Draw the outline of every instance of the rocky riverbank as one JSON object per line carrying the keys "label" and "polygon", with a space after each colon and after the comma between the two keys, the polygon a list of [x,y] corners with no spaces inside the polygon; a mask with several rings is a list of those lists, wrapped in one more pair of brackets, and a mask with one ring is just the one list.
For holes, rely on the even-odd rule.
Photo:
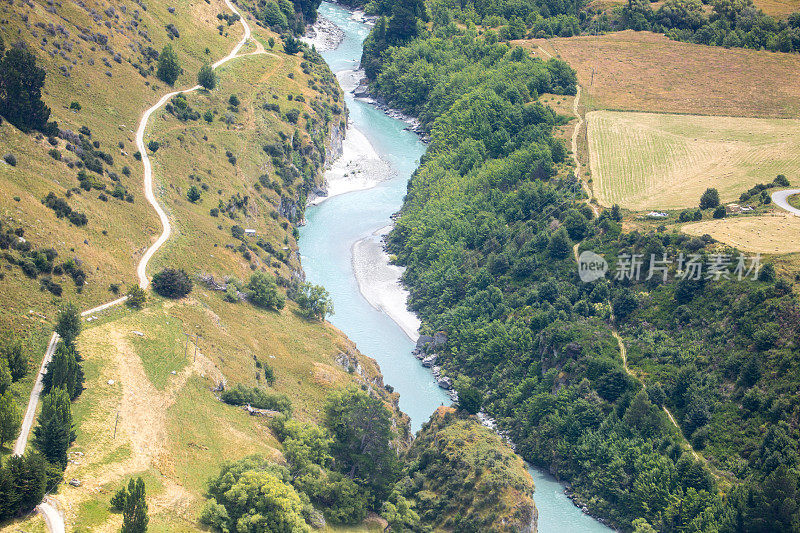
{"label": "rocky riverbank", "polygon": [[319,16],[316,22],[307,28],[306,35],[300,39],[312,46],[319,52],[331,50],[335,50],[341,43],[345,36],[343,31],[331,21],[324,17]]}

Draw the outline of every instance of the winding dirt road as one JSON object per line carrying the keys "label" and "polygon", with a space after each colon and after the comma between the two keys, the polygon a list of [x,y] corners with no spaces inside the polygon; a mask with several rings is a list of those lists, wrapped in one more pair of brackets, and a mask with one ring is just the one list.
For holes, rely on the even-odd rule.
{"label": "winding dirt road", "polygon": [[[141,154],[144,171],[143,177],[145,196],[158,215],[162,225],[162,232],[155,242],[148,248],[138,263],[136,272],[140,287],[146,289],[150,282],[146,272],[149,261],[170,237],[172,229],[168,216],[156,199],[153,189],[152,166],[143,141],[148,122],[152,114],[176,94],[190,92],[200,89],[200,84],[190,88],[169,93],[163,96],[158,102],[143,113],[136,134],[136,145]],[[48,364],[51,360],[60,336],[54,332],[49,343],[28,402],[19,437],[15,443],[13,454],[18,455],[24,454],[32,427],[36,410],[43,386],[42,380]],[[62,514],[47,496],[37,507],[37,511],[43,515],[48,529],[51,533],[65,533],[65,524]],[[214,69],[238,56],[241,49],[251,37],[251,30],[247,22],[230,0],[224,0],[229,9],[238,15],[244,29],[244,35],[229,54],[212,65]],[[80,313],[82,317],[119,305],[127,300],[127,295]],[[255,51],[241,56],[263,53],[273,55],[265,51],[262,44],[257,42]]]}
{"label": "winding dirt road", "polygon": [[[153,189],[152,166],[144,142],[144,137],[149,120],[152,114],[161,107],[170,99],[180,93],[188,93],[200,89],[201,85],[196,85],[190,88],[176,91],[166,94],[155,104],[144,112],[140,121],[136,134],[136,145],[141,155],[144,168],[144,190],[146,198],[158,215],[162,226],[162,233],[154,243],[146,250],[139,263],[136,271],[141,289],[147,289],[150,282],[146,272],[149,261],[170,237],[172,229],[168,216],[156,199]],[[230,0],[225,0],[226,5],[239,17],[244,29],[244,34],[242,39],[232,50],[229,54],[212,65],[214,69],[235,58],[241,49],[251,37],[251,30],[248,24]],[[265,53],[259,42],[255,53]]]}

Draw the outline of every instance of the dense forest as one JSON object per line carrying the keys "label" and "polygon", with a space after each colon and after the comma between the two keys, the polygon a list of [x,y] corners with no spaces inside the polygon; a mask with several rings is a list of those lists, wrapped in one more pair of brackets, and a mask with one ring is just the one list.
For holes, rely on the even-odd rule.
{"label": "dense forest", "polygon": [[[605,210],[597,218],[583,198],[565,159],[565,147],[550,134],[559,117],[536,101],[543,92],[574,93],[574,73],[562,62],[533,60],[520,50],[451,23],[453,16],[431,15],[432,30],[417,21],[414,34],[392,34],[393,16],[381,19],[366,42],[364,62],[369,65],[373,88],[393,105],[419,117],[431,136],[431,145],[412,181],[389,245],[405,272],[411,303],[429,332],[444,330],[450,339],[438,359],[460,387],[481,390],[484,407],[510,434],[523,457],[570,482],[577,498],[624,530],[791,531],[800,528],[798,501],[798,332],[798,306],[789,281],[776,277],[773,265],[746,269],[747,276],[719,275],[694,279],[675,263],[645,278],[661,257],[692,257],[696,262],[713,263],[725,256],[733,273],[738,253],[714,242],[661,229],[643,233],[623,233],[619,208]],[[613,264],[607,278],[590,284],[579,281],[573,248],[599,252]],[[625,258],[641,257],[641,278],[625,274]],[[627,373],[616,337],[620,333],[632,368]]]}
{"label": "dense forest", "polygon": [[[475,25],[485,28],[487,39],[510,40],[528,38],[569,37],[582,34],[596,34],[627,29],[652,31],[665,34],[672,39],[708,45],[757,49],[786,52],[800,52],[800,12],[789,15],[786,20],[777,19],[764,13],[749,0],[666,0],[655,10],[650,0],[633,0],[612,9],[602,9],[582,0],[504,0],[493,2],[482,0],[467,2],[451,0],[434,0],[426,3],[429,9],[422,22],[432,20],[439,26],[445,26],[452,21],[466,26]],[[389,22],[397,26],[405,26],[412,34],[415,29],[407,12],[420,14],[418,8],[404,8],[402,2],[389,6],[379,1],[346,0],[344,4],[364,7],[367,12],[390,16]]]}

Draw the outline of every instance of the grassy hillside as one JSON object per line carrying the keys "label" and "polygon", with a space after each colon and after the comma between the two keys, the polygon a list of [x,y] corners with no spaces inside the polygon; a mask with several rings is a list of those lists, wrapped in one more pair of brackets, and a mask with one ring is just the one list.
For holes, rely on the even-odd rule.
{"label": "grassy hillside", "polygon": [[[223,57],[241,37],[241,25],[226,27],[222,35],[214,28],[220,22],[216,16],[228,11],[222,2],[193,1],[170,14],[165,3],[155,3],[146,9],[133,2],[118,3],[113,7],[89,0],[83,7],[71,2],[56,6],[44,2],[2,6],[2,16],[7,22],[0,29],[4,41],[10,45],[21,40],[37,54],[38,62],[47,72],[44,100],[62,129],[77,133],[84,125],[92,134],[84,137],[100,144],[98,149],[111,156],[112,164],[103,164],[101,173],[88,172],[98,187],[105,186],[107,202],[97,199],[103,189],[73,190],[68,202],[73,209],[87,213],[88,224],[81,228],[57,216],[40,202],[50,191],[61,197],[79,186],[77,156],[66,149],[68,139],[58,138],[54,147],[44,137],[23,135],[6,122],[0,128],[0,151],[17,155],[18,166],[0,165],[3,215],[7,222],[23,227],[30,242],[37,248],[54,247],[62,261],[76,256],[84,263],[88,281],[79,298],[88,305],[110,300],[109,283],[132,283],[135,263],[158,227],[158,220],[141,195],[141,166],[134,156],[134,134],[141,112],[170,88],[153,76],[154,63],[149,49],[159,52],[165,44],[172,44],[184,70],[176,85],[194,85],[196,73],[203,61]],[[22,308],[51,309],[49,297],[38,291],[38,282],[25,279],[13,268],[0,286],[0,299],[16,302]],[[116,199],[110,193],[118,182],[134,198],[132,203]],[[75,298],[75,288],[71,282],[62,281],[65,298]],[[172,24],[181,37],[169,39],[166,25]],[[62,161],[57,161],[47,153],[52,149],[60,150]],[[11,325],[8,314],[2,313],[3,325]],[[73,101],[80,105],[80,112],[68,108]]]}
{"label": "grassy hillside", "polygon": [[[385,391],[377,364],[359,354],[352,343],[328,324],[303,318],[291,300],[282,311],[263,311],[244,301],[232,302],[197,276],[210,276],[219,283],[247,279],[255,269],[275,275],[283,292],[302,278],[294,226],[302,220],[306,197],[319,189],[323,164],[336,152],[345,117],[340,88],[320,57],[313,53],[286,54],[279,35],[250,21],[255,36],[238,57],[218,70],[218,88],[175,97],[152,116],[145,139],[153,163],[156,194],[175,227],[172,239],[153,258],[150,274],[165,266],[185,269],[196,282],[188,299],[165,301],[151,294],[142,312],[120,307],[90,317],[79,340],[87,388],[73,405],[77,437],[64,478],[80,480],[77,487],[63,485],[55,497],[64,511],[69,529],[90,531],[118,528],[122,517],[109,511],[110,495],[132,475],[142,475],[147,483],[152,531],[195,531],[207,481],[225,461],[255,453],[282,462],[281,446],[264,419],[221,402],[211,390],[219,385],[255,387],[290,398],[294,420],[318,423],[328,394],[355,382],[391,405],[397,400]],[[0,283],[0,330],[25,339],[31,372],[13,386],[18,403],[24,407],[59,305],[72,300],[81,310],[112,299],[135,283],[135,264],[162,228],[142,193],[142,167],[133,141],[140,114],[168,91],[194,85],[201,65],[226,55],[243,34],[223,2],[208,0],[171,7],[168,3],[39,3],[1,6],[3,42],[26,44],[46,72],[44,99],[62,130],[58,137],[26,134],[4,121],[0,128],[0,154],[13,153],[17,165],[0,163],[0,212],[8,246],[3,250]],[[183,70],[173,88],[155,78],[155,57],[166,43],[173,46]],[[66,200],[72,210],[86,215],[87,224],[77,225],[42,202],[49,193]],[[5,527],[38,532],[42,519],[34,518]],[[54,249],[41,269],[24,269],[44,249]],[[191,201],[187,194],[193,185],[200,194]]]}
{"label": "grassy hillside", "polygon": [[[223,302],[216,292],[200,289],[183,302],[157,301],[139,313],[119,308],[82,333],[79,346],[85,358],[86,390],[73,406],[78,439],[70,450],[71,462],[64,477],[81,481],[81,487],[62,486],[56,498],[66,510],[66,522],[84,532],[119,526],[121,515],[110,512],[108,502],[114,491],[132,475],[143,475],[148,489],[152,531],[193,531],[203,504],[206,482],[218,472],[223,463],[257,453],[284,464],[281,447],[269,426],[269,418],[252,417],[244,409],[222,403],[212,391],[224,378],[228,385],[259,386],[291,397],[294,419],[317,423],[327,394],[354,381],[383,390],[377,365],[355,353],[354,346],[332,327],[307,322],[288,308],[282,313],[258,311],[248,304]],[[268,388],[263,371],[268,364],[277,380]],[[199,331],[198,344],[184,336]]]}
{"label": "grassy hillside", "polygon": [[[116,298],[115,293],[135,283],[134,266],[160,230],[158,219],[142,195],[142,168],[133,141],[140,114],[171,88],[154,76],[157,55],[167,43],[173,47],[183,70],[174,87],[194,85],[200,66],[226,55],[242,35],[242,25],[225,18],[230,12],[221,0],[189,2],[175,9],[159,1],[143,6],[131,1],[108,6],[100,2],[50,4],[43,2],[0,6],[3,21],[0,34],[7,47],[20,42],[34,52],[46,75],[43,99],[63,132],[49,140],[38,133],[24,134],[5,121],[0,126],[0,152],[16,157],[16,166],[0,162],[0,231],[16,233],[0,256],[0,328],[24,338],[34,368],[43,353],[56,306],[71,299],[82,309]],[[177,192],[174,198],[163,197],[173,219],[181,217],[176,250],[203,250],[204,256],[183,256],[179,264],[193,275],[201,271],[243,277],[251,271],[241,241],[235,241],[240,250],[230,250],[232,225],[258,228],[259,236],[248,244],[263,258],[253,265],[281,273],[286,280],[298,269],[291,223],[296,222],[303,212],[281,209],[281,203],[302,205],[301,198],[320,179],[317,169],[323,163],[328,133],[340,124],[327,107],[340,96],[327,68],[283,53],[279,37],[275,52],[239,59],[220,73],[221,89],[197,96],[201,112],[215,110],[210,123],[195,115],[183,127],[199,137],[191,148],[196,165],[170,167],[164,160],[182,155],[173,150],[186,138],[176,130],[182,123],[165,109],[162,114],[175,118],[168,131],[161,129],[162,119],[148,130],[165,145],[155,162],[157,190]],[[173,208],[172,202],[188,204],[184,183],[196,169],[198,187],[214,185],[195,209],[203,215],[184,222],[185,212]],[[41,202],[50,193],[67,202],[72,210],[86,215],[87,223],[79,227]],[[56,256],[39,269],[24,271],[25,259],[35,259],[36,252],[51,249]],[[279,135],[291,140],[298,129],[304,133],[297,152],[285,149]],[[276,111],[263,108],[266,92],[281,95]],[[208,214],[220,199],[234,207],[215,218]],[[15,386],[20,404],[27,396],[31,377]],[[199,245],[220,247],[217,262],[200,267],[214,252]],[[278,35],[259,27],[255,37],[262,43]],[[228,110],[228,97],[236,92],[242,109]],[[236,151],[240,162],[234,166],[224,154],[228,146]],[[290,107],[302,111],[295,124],[285,116]],[[288,102],[287,95],[308,95],[306,102]],[[209,232],[219,225],[225,230],[209,239]],[[207,143],[201,139],[205,132],[217,137]],[[285,171],[280,179],[276,174],[276,161]],[[271,80],[266,73],[285,71]],[[261,147],[274,144],[273,155]],[[229,124],[224,121],[226,113],[235,116]],[[17,235],[29,242],[21,247]],[[244,52],[256,50],[253,43]]]}

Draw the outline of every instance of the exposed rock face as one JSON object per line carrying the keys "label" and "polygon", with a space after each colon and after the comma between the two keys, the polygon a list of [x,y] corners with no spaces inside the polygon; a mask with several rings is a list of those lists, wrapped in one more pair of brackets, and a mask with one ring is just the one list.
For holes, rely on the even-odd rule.
{"label": "exposed rock face", "polygon": [[433,339],[431,348],[435,349],[444,346],[448,340],[447,332],[441,331],[435,333]]}
{"label": "exposed rock face", "polygon": [[299,217],[303,211],[297,200],[282,196],[279,210],[280,215],[292,222],[299,222]]}
{"label": "exposed rock face", "polygon": [[345,137],[346,128],[338,123],[331,123],[328,135],[328,143],[326,144],[325,155],[325,159],[326,165],[330,165],[334,161],[342,156],[342,144]]}
{"label": "exposed rock face", "polygon": [[428,335],[420,335],[416,343],[416,349],[421,350],[425,349],[428,344],[433,342],[434,338]]}

